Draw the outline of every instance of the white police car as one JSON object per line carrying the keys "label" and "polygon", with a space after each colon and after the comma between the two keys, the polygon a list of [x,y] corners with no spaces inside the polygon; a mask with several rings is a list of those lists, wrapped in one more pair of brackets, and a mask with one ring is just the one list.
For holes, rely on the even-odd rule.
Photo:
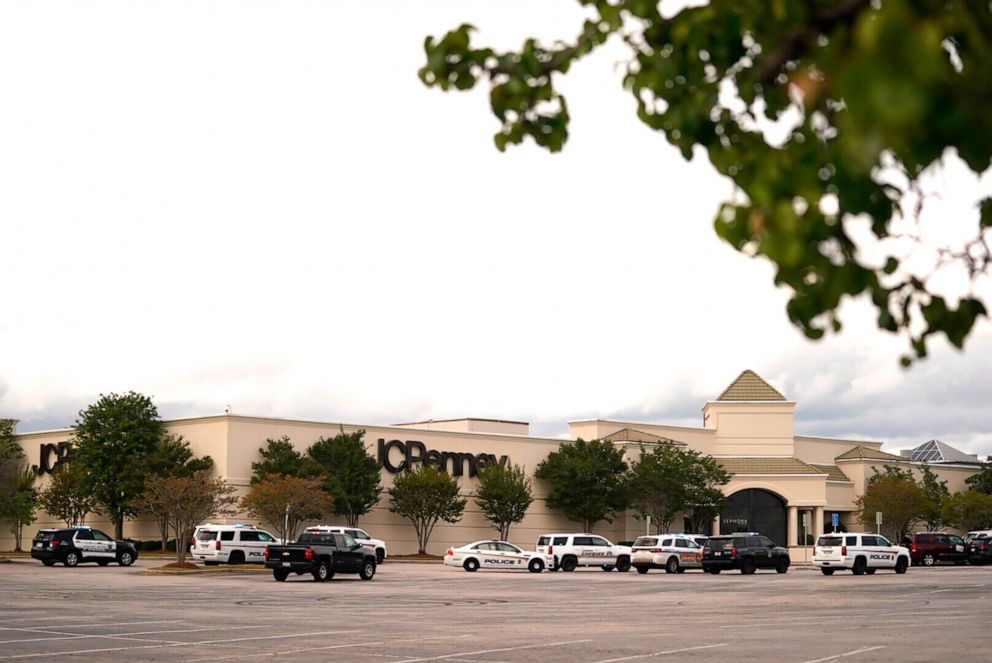
{"label": "white police car", "polygon": [[486,569],[525,569],[533,573],[539,573],[549,566],[552,560],[545,555],[524,550],[517,546],[504,541],[492,540],[484,540],[471,543],[461,547],[448,549],[444,557],[443,564],[450,566],[461,567],[468,572],[474,572],[481,568]]}
{"label": "white police car", "polygon": [[255,563],[264,563],[264,550],[268,545],[280,543],[272,534],[258,528],[242,524],[232,525],[205,525],[197,527],[191,545],[191,556],[195,559],[203,561],[205,565]]}
{"label": "white police car", "polygon": [[352,537],[358,543],[364,547],[375,553],[377,564],[382,564],[388,555],[387,547],[385,541],[373,538],[365,531],[356,527],[337,525],[318,525],[305,528],[305,532],[312,533],[334,533],[345,534]]}
{"label": "white police car", "polygon": [[641,574],[647,573],[651,569],[663,569],[668,573],[682,573],[688,568],[702,569],[702,546],[683,535],[663,534],[661,535],[643,536],[636,539],[631,549],[631,564]]}
{"label": "white police car", "polygon": [[910,552],[907,548],[892,544],[884,536],[867,533],[837,533],[823,535],[819,537],[814,548],[813,565],[819,568],[824,575],[831,575],[837,570],[850,570],[855,575],[874,574],[878,568],[892,569],[898,574],[905,573],[910,564]]}

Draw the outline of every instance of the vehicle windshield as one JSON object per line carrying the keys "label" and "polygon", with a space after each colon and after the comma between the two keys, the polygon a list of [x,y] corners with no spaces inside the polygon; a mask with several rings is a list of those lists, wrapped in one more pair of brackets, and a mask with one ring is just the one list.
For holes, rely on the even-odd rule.
{"label": "vehicle windshield", "polygon": [[822,547],[829,547],[838,546],[842,545],[842,538],[834,536],[821,536],[818,541],[816,545]]}
{"label": "vehicle windshield", "polygon": [[195,537],[199,541],[207,541],[216,540],[218,532],[213,530],[200,530]]}
{"label": "vehicle windshield", "polygon": [[36,534],[35,541],[49,541],[54,538],[55,532],[51,531],[45,532],[46,531],[41,531]]}
{"label": "vehicle windshield", "polygon": [[712,550],[728,550],[734,547],[734,538],[711,538],[706,543],[706,548]]}
{"label": "vehicle windshield", "polygon": [[351,535],[354,539],[359,540],[366,540],[370,539],[369,535],[363,531],[359,530],[348,530],[347,533]]}
{"label": "vehicle windshield", "polygon": [[654,537],[640,537],[634,541],[634,547],[649,547],[656,546],[658,539]]}

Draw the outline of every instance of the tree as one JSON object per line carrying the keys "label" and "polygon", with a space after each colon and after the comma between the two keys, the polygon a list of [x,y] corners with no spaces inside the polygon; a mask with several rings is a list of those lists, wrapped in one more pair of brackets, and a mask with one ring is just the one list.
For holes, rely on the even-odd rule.
{"label": "tree", "polygon": [[924,462],[921,466],[922,475],[919,484],[922,489],[927,500],[927,507],[922,516],[928,530],[933,531],[941,529],[944,525],[943,512],[943,505],[949,494],[946,480],[941,482],[928,463]]}
{"label": "tree", "polygon": [[138,514],[134,501],[144,491],[145,461],[159,443],[165,431],[155,406],[148,397],[132,391],[122,395],[115,394],[101,395],[98,401],[80,412],[74,427],[75,461],[83,465],[87,473],[92,493],[100,512],[107,516],[114,524],[116,538],[123,538],[123,520]]}
{"label": "tree", "polygon": [[304,478],[314,478],[320,475],[320,469],[308,456],[296,450],[288,436],[284,436],[278,440],[266,439],[266,446],[257,450],[262,460],[250,463],[253,473],[250,483],[255,484],[265,480],[271,475],[288,476]]}
{"label": "tree", "polygon": [[968,531],[986,529],[992,526],[992,496],[975,490],[967,490],[955,493],[946,498],[943,503],[942,519],[946,523],[962,531]]}
{"label": "tree", "polygon": [[23,526],[34,521],[37,493],[33,486],[37,474],[28,466],[24,453],[14,438],[14,421],[4,419],[0,421],[0,520],[6,520],[15,540],[15,550],[20,551],[21,546]]}
{"label": "tree", "polygon": [[270,524],[278,533],[281,539],[288,542],[294,539],[300,523],[307,520],[320,518],[333,507],[330,497],[324,493],[319,479],[271,474],[266,478],[254,484],[248,494],[241,499],[242,508],[254,516]]}
{"label": "tree", "polygon": [[365,431],[346,433],[342,430],[340,434],[330,438],[319,438],[308,450],[309,457],[320,469],[324,477],[323,489],[333,499],[333,513],[345,517],[349,526],[356,527],[359,517],[369,512],[377,503],[382,490],[379,468],[376,459],[367,453],[363,440]]}
{"label": "tree", "polygon": [[615,448],[610,442],[600,440],[586,441],[580,438],[574,442],[565,443],[557,451],[553,452],[537,466],[534,476],[549,483],[549,490],[545,501],[550,508],[560,508],[568,519],[581,523],[583,531],[591,532],[596,523],[603,520],[611,522],[616,514],[628,507],[628,468],[621,449]]}
{"label": "tree", "polygon": [[508,540],[510,525],[522,521],[533,499],[531,483],[521,466],[507,463],[497,463],[481,469],[478,474],[479,484],[475,495],[475,499],[483,515],[498,531],[501,540]]}
{"label": "tree", "polygon": [[[145,463],[146,477],[190,477],[200,474],[204,475],[213,469],[214,461],[210,456],[196,457],[189,444],[182,435],[167,434],[159,442],[155,448],[147,457]],[[157,514],[147,512],[154,517],[159,527],[161,538],[161,549],[166,551],[170,523],[166,512],[161,512]],[[177,549],[179,546],[179,539],[177,539]]]}
{"label": "tree", "polygon": [[870,528],[876,524],[876,512],[883,512],[883,531],[896,541],[901,540],[911,527],[922,519],[928,508],[928,500],[924,491],[914,479],[911,471],[887,465],[881,473],[874,467],[875,474],[868,479],[865,493],[856,500],[856,505],[860,512],[859,519],[863,525]]}
{"label": "tree", "polygon": [[980,472],[966,479],[965,482],[969,487],[972,490],[987,494],[992,495],[992,460],[986,460],[981,466]]}
{"label": "tree", "polygon": [[77,462],[60,463],[51,474],[49,485],[39,496],[39,504],[47,513],[64,521],[67,527],[84,524],[87,515],[92,512],[95,505],[90,489],[87,473],[83,465]]}
{"label": "tree", "polygon": [[[926,170],[940,167],[955,153],[976,174],[988,169],[992,152],[992,76],[992,10],[987,3],[958,1],[925,3],[781,0],[772,11],[764,0],[715,0],[665,18],[654,0],[578,0],[592,13],[573,42],[544,46],[529,38],[518,51],[502,52],[471,46],[472,25],[465,25],[425,42],[426,63],[419,73],[424,85],[463,91],[488,80],[492,111],[501,124],[494,140],[499,151],[528,137],[552,152],[561,150],[568,137],[569,110],[556,84],[573,64],[611,39],[623,41],[630,50],[623,83],[637,104],[638,118],[690,159],[696,151],[705,152],[716,170],[735,184],[735,196],[723,204],[715,221],[717,234],[747,256],[765,256],[776,268],[775,283],[793,290],[787,309],[791,322],[813,340],[842,327],[838,312],[844,298],[866,295],[876,309],[878,328],[907,337],[914,357],[926,357],[928,336],[941,333],[959,349],[978,318],[986,316],[986,305],[971,292],[954,301],[941,295],[939,280],[947,269],[960,269],[973,286],[989,270],[992,198],[983,199],[973,217],[954,220],[971,239],[956,245],[934,246],[920,225],[920,214],[930,200],[919,185]],[[866,228],[845,225],[854,216],[869,222]],[[787,127],[773,139],[770,124]]]}
{"label": "tree", "polygon": [[232,507],[238,503],[234,488],[219,478],[209,478],[209,470],[199,470],[188,476],[150,476],[146,482],[146,487],[138,502],[140,509],[171,525],[176,542],[176,559],[180,564],[185,562],[189,546],[185,544],[190,538],[196,524],[215,517],[233,516],[236,512]]}
{"label": "tree", "polygon": [[426,553],[427,544],[435,526],[441,520],[450,523],[459,522],[468,500],[459,497],[459,486],[455,479],[431,466],[421,464],[416,467],[402,471],[395,479],[392,487],[387,491],[390,497],[390,511],[410,520],[414,527],[418,540],[418,551],[421,555]]}

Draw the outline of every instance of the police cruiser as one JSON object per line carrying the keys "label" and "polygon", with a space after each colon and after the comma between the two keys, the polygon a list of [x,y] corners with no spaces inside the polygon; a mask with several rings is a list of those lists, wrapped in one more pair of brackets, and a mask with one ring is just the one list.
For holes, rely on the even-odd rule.
{"label": "police cruiser", "polygon": [[486,540],[471,543],[461,547],[448,549],[444,557],[443,564],[450,566],[461,567],[468,572],[474,572],[481,568],[486,569],[514,569],[521,570],[525,569],[533,573],[539,573],[549,566],[551,560],[548,556],[524,550],[508,542],[495,540]]}
{"label": "police cruiser", "polygon": [[138,557],[137,549],[132,543],[113,539],[101,531],[84,526],[39,530],[32,543],[31,557],[39,560],[46,566],[52,566],[58,562],[67,567],[74,567],[83,562],[95,562],[103,567],[114,561],[121,566],[130,566]]}
{"label": "police cruiser", "polygon": [[819,536],[814,549],[813,565],[819,567],[823,575],[831,575],[837,570],[850,570],[855,575],[874,574],[878,568],[891,569],[900,574],[905,573],[910,564],[910,552],[907,548],[892,544],[884,536],[868,533],[839,533]]}

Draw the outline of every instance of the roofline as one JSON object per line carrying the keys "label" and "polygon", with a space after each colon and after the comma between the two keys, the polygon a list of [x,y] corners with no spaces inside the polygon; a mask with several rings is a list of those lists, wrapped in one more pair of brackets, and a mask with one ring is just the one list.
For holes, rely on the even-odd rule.
{"label": "roofline", "polygon": [[792,400],[784,400],[707,400],[701,408],[703,411],[707,406],[715,404],[777,404],[796,405],[798,401]]}
{"label": "roofline", "polygon": [[423,421],[396,423],[390,426],[405,426],[435,423],[446,423],[462,421],[475,421],[495,423],[502,423],[522,425],[529,425],[529,422],[501,419],[470,417],[461,417],[463,418],[440,419],[431,419]]}
{"label": "roofline", "polygon": [[[633,421],[614,419],[592,418],[585,419],[569,420],[566,422],[568,425],[584,423],[602,423],[621,424],[627,426],[652,426],[682,430],[688,431],[714,433],[715,429],[681,426],[647,422],[643,421]],[[640,431],[644,433],[649,431]]]}

